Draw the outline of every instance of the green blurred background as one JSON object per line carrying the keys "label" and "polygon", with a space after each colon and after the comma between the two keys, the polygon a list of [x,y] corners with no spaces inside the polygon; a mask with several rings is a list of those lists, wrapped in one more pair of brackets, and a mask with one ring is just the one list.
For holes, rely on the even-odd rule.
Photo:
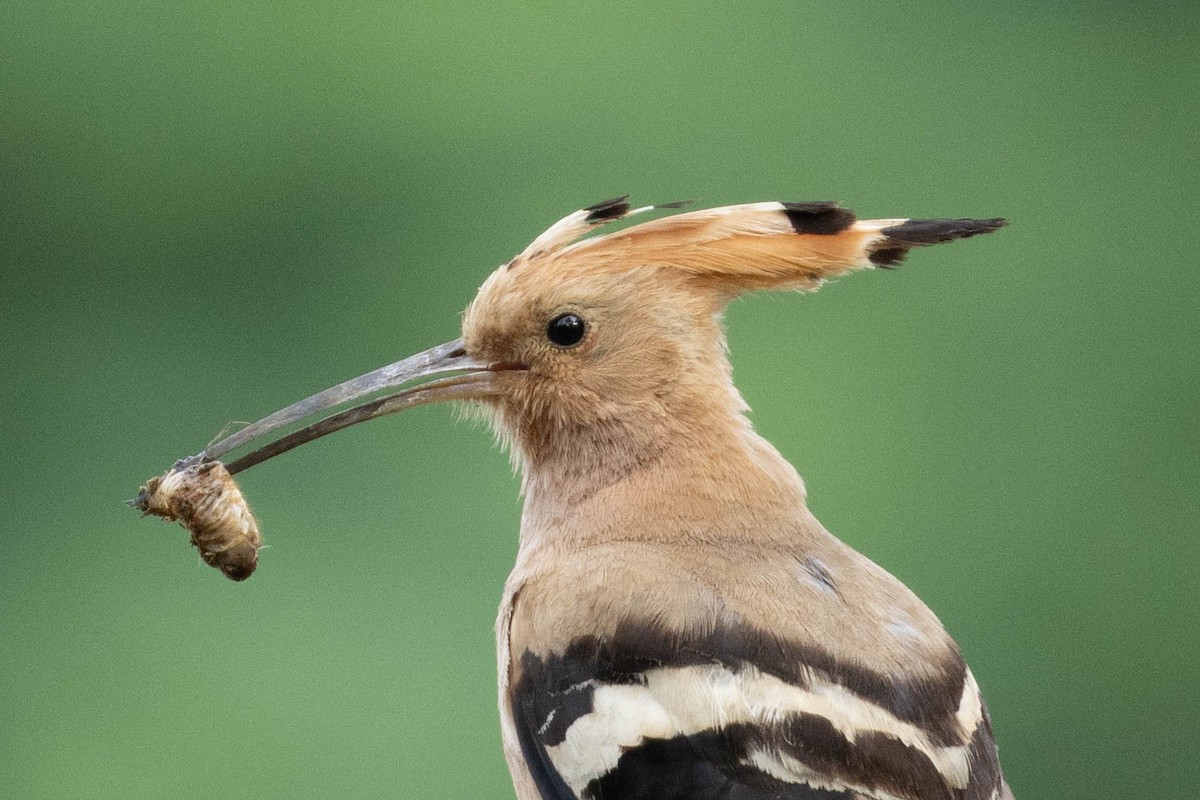
{"label": "green blurred background", "polygon": [[751,296],[727,314],[736,375],[759,429],[798,466],[824,524],[902,578],[936,610],[962,645],[989,699],[1007,772],[1019,798],[1198,796],[1200,479],[1200,295],[1193,233],[1198,195],[1198,6],[1101,3],[586,4],[7,2],[0,13],[0,393],[0,798],[512,797],[496,726],[492,624],[501,586],[515,553],[519,484],[486,430],[431,407],[348,431],[253,470],[242,480],[271,545],[253,579],[236,585],[200,564],[181,529],[138,517],[122,504],[144,479],[201,447],[231,419],[251,420],[310,392],[457,335],[458,315],[485,276],[564,212],[619,193],[643,202],[840,199],[863,216],[1010,216],[1000,234],[915,254],[899,272],[854,275],[813,296]]}

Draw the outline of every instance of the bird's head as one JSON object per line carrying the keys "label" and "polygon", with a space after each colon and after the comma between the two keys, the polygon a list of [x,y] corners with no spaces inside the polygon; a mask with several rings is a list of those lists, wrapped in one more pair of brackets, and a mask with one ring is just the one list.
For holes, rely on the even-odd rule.
{"label": "bird's head", "polygon": [[464,314],[462,336],[465,351],[479,361],[504,368],[495,370],[483,407],[526,465],[540,464],[566,448],[583,458],[586,444],[638,450],[655,447],[649,429],[674,430],[683,417],[696,417],[702,406],[730,405],[731,397],[717,308],[706,294],[693,291],[682,274],[651,265],[581,264],[568,253],[561,257],[548,253],[504,265],[490,276]]}

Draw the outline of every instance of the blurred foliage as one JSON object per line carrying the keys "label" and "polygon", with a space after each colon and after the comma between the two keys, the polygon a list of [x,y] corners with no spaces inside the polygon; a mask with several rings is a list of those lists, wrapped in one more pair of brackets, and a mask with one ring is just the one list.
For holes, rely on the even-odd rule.
{"label": "blurred foliage", "polygon": [[255,470],[243,482],[271,545],[255,578],[237,586],[199,564],[181,529],[138,518],[121,504],[145,478],[200,447],[232,418],[256,418],[297,397],[456,335],[458,314],[486,274],[567,210],[626,191],[640,201],[841,200],[865,216],[1010,216],[1011,227],[994,236],[915,254],[899,272],[855,275],[813,296],[748,297],[728,313],[735,370],[756,424],[800,468],[824,524],[900,576],[932,605],[964,647],[990,702],[1006,768],[1019,797],[1193,797],[1197,783],[1200,414],[1200,297],[1191,242],[1198,185],[1196,4],[600,4],[60,2],[6,2],[0,12],[0,442],[0,796],[18,798],[512,797],[496,730],[492,617],[516,546],[517,482],[487,432],[435,407],[353,429]]}

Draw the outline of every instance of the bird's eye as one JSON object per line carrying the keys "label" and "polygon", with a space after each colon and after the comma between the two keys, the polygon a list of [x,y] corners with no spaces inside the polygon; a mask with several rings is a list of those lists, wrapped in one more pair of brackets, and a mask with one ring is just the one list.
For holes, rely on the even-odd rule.
{"label": "bird's eye", "polygon": [[547,330],[547,336],[552,343],[558,347],[569,348],[578,345],[584,337],[586,330],[586,325],[583,319],[574,313],[567,313],[555,317],[549,324]]}

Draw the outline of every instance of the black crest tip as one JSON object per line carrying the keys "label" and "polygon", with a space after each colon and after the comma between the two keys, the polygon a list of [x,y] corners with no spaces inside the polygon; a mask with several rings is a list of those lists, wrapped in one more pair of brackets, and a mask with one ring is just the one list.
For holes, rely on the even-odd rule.
{"label": "black crest tip", "polygon": [[903,262],[908,252],[908,247],[893,247],[876,250],[869,255],[869,261],[875,266],[886,269],[893,269]]}
{"label": "black crest tip", "polygon": [[923,245],[936,244],[993,232],[1007,224],[1007,220],[1002,218],[980,219],[941,219],[909,220],[899,225],[881,230],[891,243],[911,245]]}
{"label": "black crest tip", "polygon": [[833,235],[846,230],[854,224],[856,216],[851,210],[843,208],[835,201],[816,201],[812,202],[782,202],[783,211],[796,233],[801,234]]}
{"label": "black crest tip", "polygon": [[588,212],[585,221],[589,223],[598,223],[623,217],[631,210],[628,201],[629,194],[613,198],[585,207],[584,211]]}

